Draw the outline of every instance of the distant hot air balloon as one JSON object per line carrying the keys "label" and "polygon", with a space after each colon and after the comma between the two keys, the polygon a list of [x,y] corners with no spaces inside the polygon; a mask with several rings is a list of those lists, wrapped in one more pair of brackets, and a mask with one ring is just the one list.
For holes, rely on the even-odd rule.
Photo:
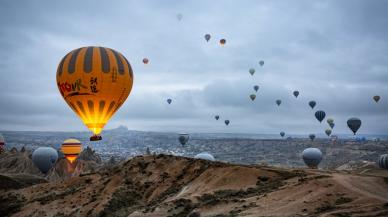
{"label": "distant hot air balloon", "polygon": [[219,120],[220,116],[219,115],[215,115],[215,119],[218,120]]}
{"label": "distant hot air balloon", "polygon": [[335,125],[334,123],[329,123],[330,128],[333,129]]}
{"label": "distant hot air balloon", "polygon": [[348,118],[347,124],[348,126],[354,134],[355,136],[356,134],[356,133],[360,127],[361,125],[361,120],[357,118],[350,118],[349,120]]}
{"label": "distant hot air balloon", "polygon": [[203,152],[198,154],[193,158],[198,159],[199,159],[211,161],[215,161],[215,159],[212,155],[207,152]]}
{"label": "distant hot air balloon", "polygon": [[285,132],[281,131],[283,132],[280,132],[280,136],[283,137],[285,136]]}
{"label": "distant hot air balloon", "polygon": [[56,150],[50,147],[38,147],[32,154],[32,160],[35,165],[36,166],[37,166],[42,173],[47,173],[53,166],[58,158],[58,154]]}
{"label": "distant hot air balloon", "polygon": [[315,134],[309,134],[309,137],[312,142],[315,138],[316,137]]}
{"label": "distant hot air balloon", "polygon": [[72,163],[75,161],[82,150],[82,145],[80,141],[76,139],[66,139],[61,146],[61,150],[67,160],[71,163]]}
{"label": "distant hot air balloon", "polygon": [[316,103],[315,101],[311,101],[310,100],[309,105],[312,109],[315,107]]}
{"label": "distant hot air balloon", "polygon": [[324,111],[320,110],[315,112],[315,116],[318,121],[322,122],[322,121],[325,117],[326,115]]}
{"label": "distant hot air balloon", "polygon": [[254,89],[256,93],[259,89],[259,86],[258,85],[254,85],[253,89]]}
{"label": "distant hot air balloon", "polygon": [[250,68],[249,71],[249,73],[253,76],[255,72],[255,69],[254,68]]}
{"label": "distant hot air balloon", "polygon": [[226,39],[221,39],[220,42],[220,43],[223,47],[226,43]]}
{"label": "distant hot air balloon", "polygon": [[224,121],[226,125],[229,125],[230,121],[228,120],[226,120]]}
{"label": "distant hot air balloon", "polygon": [[102,139],[99,135],[107,122],[125,101],[131,92],[133,81],[133,73],[130,65],[126,58],[118,52],[109,48],[99,47],[84,47],[72,51],[63,58],[58,67],[57,74],[57,82],[58,88],[63,98],[75,113],[80,117],[83,122],[94,134],[90,139],[93,141]]}
{"label": "distant hot air balloon", "polygon": [[143,60],[142,60],[144,64],[148,64],[149,63],[149,59],[147,58],[143,58]]}
{"label": "distant hot air balloon", "polygon": [[263,66],[264,65],[264,61],[262,60],[259,61],[260,66]]}
{"label": "distant hot air balloon", "polygon": [[180,13],[179,12],[176,16],[179,22],[180,21],[181,21],[183,17],[184,16]]}
{"label": "distant hot air balloon", "polygon": [[171,104],[172,102],[172,98],[171,100],[170,98],[166,100],[168,104]]}
{"label": "distant hot air balloon", "polygon": [[281,100],[278,99],[277,101],[276,99],[276,103],[279,107],[281,103]]}
{"label": "distant hot air balloon", "polygon": [[0,134],[0,154],[4,152],[5,150],[5,141],[4,137]]}
{"label": "distant hot air balloon", "polygon": [[384,154],[380,156],[378,162],[379,167],[383,169],[388,169],[388,154]]}
{"label": "distant hot air balloon", "polygon": [[189,134],[187,133],[180,133],[178,139],[181,145],[183,146],[188,142],[189,138]]}
{"label": "distant hot air balloon", "polygon": [[327,136],[330,136],[332,132],[332,130],[330,129],[326,129],[325,132]]}
{"label": "distant hot air balloon", "polygon": [[256,97],[256,95],[254,94],[252,94],[249,96],[252,101],[254,101]]}
{"label": "distant hot air balloon", "polygon": [[313,168],[317,168],[322,159],[322,152],[317,148],[307,148],[302,152],[302,156],[305,163],[308,167]]}
{"label": "distant hot air balloon", "polygon": [[373,96],[373,98],[376,103],[380,100],[380,96],[376,95],[377,96]]}
{"label": "distant hot air balloon", "polygon": [[293,94],[296,98],[298,97],[299,93],[299,91],[294,91]]}
{"label": "distant hot air balloon", "polygon": [[204,37],[207,42],[210,40],[211,36],[210,34],[205,34],[205,36]]}
{"label": "distant hot air balloon", "polygon": [[327,118],[327,120],[326,120],[328,124],[333,123],[334,123],[334,119],[332,118]]}

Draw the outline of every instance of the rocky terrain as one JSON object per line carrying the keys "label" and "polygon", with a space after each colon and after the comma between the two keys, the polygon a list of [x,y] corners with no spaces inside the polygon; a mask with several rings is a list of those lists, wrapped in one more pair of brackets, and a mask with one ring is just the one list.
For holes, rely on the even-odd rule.
{"label": "rocky terrain", "polygon": [[4,216],[122,216],[130,217],[185,216],[238,216],[333,216],[337,217],[352,216],[388,216],[388,172],[374,168],[369,168],[367,172],[360,174],[356,171],[313,170],[307,169],[288,169],[277,167],[232,164],[219,162],[213,162],[169,155],[139,156],[109,168],[102,167],[93,171],[81,172],[73,177],[34,185],[16,190],[2,190],[0,194],[0,213]]}

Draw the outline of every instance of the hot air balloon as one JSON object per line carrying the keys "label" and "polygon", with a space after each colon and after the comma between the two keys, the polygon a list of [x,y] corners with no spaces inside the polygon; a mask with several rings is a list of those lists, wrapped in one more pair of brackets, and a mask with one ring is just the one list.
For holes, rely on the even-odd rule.
{"label": "hot air balloon", "polygon": [[198,154],[193,158],[197,159],[201,159],[211,161],[215,161],[215,159],[212,155],[207,152],[203,152]]}
{"label": "hot air balloon", "polygon": [[325,132],[327,136],[330,136],[332,132],[332,130],[330,129],[326,129]]}
{"label": "hot air balloon", "polygon": [[317,148],[306,148],[302,153],[303,160],[308,167],[313,168],[317,168],[322,159],[322,152]]}
{"label": "hot air balloon", "polygon": [[309,134],[309,137],[312,142],[315,138],[316,137],[315,134]]}
{"label": "hot air balloon", "polygon": [[253,76],[255,72],[255,69],[254,68],[250,68],[249,71],[249,73]]}
{"label": "hot air balloon", "polygon": [[256,97],[256,95],[254,94],[252,94],[249,96],[252,101],[254,101]]}
{"label": "hot air balloon", "polygon": [[330,128],[333,129],[335,125],[334,123],[329,123]]}
{"label": "hot air balloon", "polygon": [[32,154],[32,160],[35,165],[36,166],[37,166],[42,173],[47,173],[53,166],[58,158],[58,154],[56,150],[50,147],[38,147]]}
{"label": "hot air balloon", "polygon": [[223,47],[226,43],[226,39],[221,39],[220,42],[220,43]]}
{"label": "hot air balloon", "polygon": [[226,120],[224,121],[227,126],[229,125],[230,121],[228,120]]}
{"label": "hot air balloon", "polygon": [[316,103],[315,101],[311,101],[310,100],[309,105],[312,109],[315,107]]}
{"label": "hot air balloon", "polygon": [[254,85],[253,89],[254,89],[256,93],[259,89],[259,86],[258,85]]}
{"label": "hot air balloon", "polygon": [[67,160],[71,163],[72,163],[76,160],[82,149],[82,145],[80,141],[76,139],[66,139],[61,146],[61,150]]}
{"label": "hot air balloon", "polygon": [[334,119],[332,118],[327,118],[327,120],[326,120],[328,124],[333,123],[334,123]]}
{"label": "hot air balloon", "polygon": [[262,60],[259,61],[260,66],[263,66],[264,65],[264,61]]}
{"label": "hot air balloon", "polygon": [[378,162],[379,167],[383,169],[388,169],[388,154],[384,154],[380,156]]}
{"label": "hot air balloon", "polygon": [[172,103],[172,99],[168,98],[170,99],[167,99],[167,103],[170,104]]}
{"label": "hot air balloon", "polygon": [[5,150],[5,140],[3,136],[2,135],[1,133],[0,135],[0,154],[4,152]]}
{"label": "hot air balloon", "polygon": [[294,91],[293,94],[296,98],[298,97],[299,93],[299,91]]}
{"label": "hot air balloon", "polygon": [[373,98],[376,103],[380,100],[380,96],[376,95],[377,96],[373,96]]}
{"label": "hot air balloon", "polygon": [[348,118],[347,124],[350,129],[351,129],[354,134],[355,136],[356,134],[356,133],[360,127],[361,125],[361,120],[357,118],[350,118],[349,120]]}
{"label": "hot air balloon", "polygon": [[315,116],[318,121],[322,122],[322,121],[325,117],[326,115],[324,111],[320,110],[315,112]]}
{"label": "hot air balloon", "polygon": [[189,134],[187,133],[180,133],[178,139],[181,145],[183,146],[188,142],[189,138]]}
{"label": "hot air balloon", "polygon": [[176,16],[179,22],[180,21],[181,21],[183,17],[184,16],[180,13],[179,12]]}
{"label": "hot air balloon", "polygon": [[276,99],[276,103],[279,107],[281,103],[281,100],[278,99],[277,101]]}
{"label": "hot air balloon", "polygon": [[207,42],[210,40],[211,36],[210,34],[205,34],[205,36],[204,37]]}
{"label": "hot air balloon", "polygon": [[149,63],[149,59],[147,58],[143,58],[143,60],[142,60],[144,64],[148,64]]}
{"label": "hot air balloon", "polygon": [[113,115],[120,107],[124,103],[131,91],[133,82],[133,73],[130,65],[126,58],[118,52],[112,49],[101,47],[84,47],[72,51],[65,56],[59,64],[57,71],[57,83],[59,91],[67,103],[76,114],[80,117],[83,122],[94,134],[90,141],[101,140],[100,134],[105,125]]}
{"label": "hot air balloon", "polygon": [[215,119],[218,120],[219,120],[220,116],[219,115],[215,115]]}
{"label": "hot air balloon", "polygon": [[283,137],[285,136],[285,132],[281,131],[283,132],[280,132],[280,136]]}

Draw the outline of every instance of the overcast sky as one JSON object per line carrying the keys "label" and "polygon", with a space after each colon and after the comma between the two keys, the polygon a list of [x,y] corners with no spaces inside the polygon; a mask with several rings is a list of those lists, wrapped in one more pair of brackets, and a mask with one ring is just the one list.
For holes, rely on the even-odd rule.
{"label": "overcast sky", "polygon": [[[86,128],[61,97],[56,85],[56,68],[62,57],[75,48],[92,45],[110,47],[124,54],[131,64],[134,72],[134,86],[128,99],[107,125],[108,129],[123,125],[135,130],[236,133],[278,133],[282,131],[291,134],[323,133],[328,126],[326,122],[321,124],[314,117],[315,110],[322,109],[335,120],[334,133],[350,133],[345,121],[352,116],[358,117],[364,122],[359,133],[387,134],[388,128],[388,1],[381,0],[283,1],[197,1],[70,1],[24,1],[2,0],[0,7],[0,130],[42,130],[71,131],[86,130]],[[253,103],[249,98],[255,84],[261,86]],[[317,104],[314,112],[308,105],[309,100],[315,100]],[[381,95],[381,101],[377,104],[371,99],[375,95]],[[221,47],[218,42],[222,37],[227,40],[226,46]],[[295,89],[301,92],[296,100],[292,94]],[[248,73],[249,68],[255,68],[256,72],[253,77]],[[150,63],[145,66],[142,62],[143,57],[149,58]],[[207,44],[204,37],[208,32],[212,37]],[[232,123],[227,127],[222,122],[228,118]],[[279,108],[275,103],[276,98],[283,101]],[[222,117],[217,122],[213,117],[217,113]],[[173,99],[171,106],[166,103],[167,97]],[[264,67],[259,66],[260,59],[265,61]],[[184,15],[180,22],[177,18],[177,14]]]}

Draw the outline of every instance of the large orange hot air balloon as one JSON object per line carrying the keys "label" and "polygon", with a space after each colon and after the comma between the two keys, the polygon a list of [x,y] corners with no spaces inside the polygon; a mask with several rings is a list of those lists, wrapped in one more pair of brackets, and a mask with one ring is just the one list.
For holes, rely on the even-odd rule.
{"label": "large orange hot air balloon", "polygon": [[76,139],[68,139],[64,141],[61,147],[61,150],[64,155],[66,159],[72,163],[76,160],[82,149],[82,145],[80,141]]}
{"label": "large orange hot air balloon", "polygon": [[95,134],[89,139],[92,141],[101,140],[100,134],[103,128],[108,121],[124,102],[130,93],[133,82],[133,73],[130,65],[127,59],[121,54],[115,50],[103,47],[84,47],[72,51],[63,58],[58,67],[57,74],[57,83],[60,93],[71,108],[81,119],[88,129]]}

